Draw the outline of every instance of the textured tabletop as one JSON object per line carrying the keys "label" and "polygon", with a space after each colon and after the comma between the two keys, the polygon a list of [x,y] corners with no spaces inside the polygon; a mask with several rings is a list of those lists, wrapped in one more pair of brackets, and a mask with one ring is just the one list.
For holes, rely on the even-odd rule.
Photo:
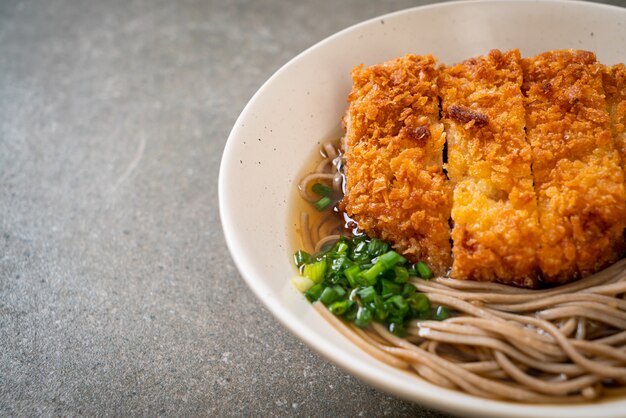
{"label": "textured tabletop", "polygon": [[242,281],[226,248],[219,219],[217,180],[222,150],[236,117],[259,86],[278,68],[296,54],[338,30],[366,19],[428,1],[250,1],[144,0],[82,1],[78,0],[16,1],[0,1],[0,415],[199,415],[222,416],[446,416],[384,394],[355,379],[311,351],[273,319]]}

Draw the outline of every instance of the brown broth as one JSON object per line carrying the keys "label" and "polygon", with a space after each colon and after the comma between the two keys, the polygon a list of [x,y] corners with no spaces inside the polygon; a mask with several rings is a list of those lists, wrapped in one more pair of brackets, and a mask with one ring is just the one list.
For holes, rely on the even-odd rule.
{"label": "brown broth", "polygon": [[[304,250],[310,253],[314,252],[314,248],[305,248],[300,227],[300,216],[303,211],[309,214],[309,225],[315,225],[332,218],[336,222],[340,222],[344,223],[342,214],[337,210],[334,210],[332,206],[325,210],[320,212],[314,207],[313,203],[307,201],[301,197],[298,189],[298,185],[303,178],[314,171],[317,166],[323,159],[321,148],[321,144],[328,141],[338,142],[343,133],[340,126],[325,139],[317,142],[318,146],[315,151],[308,158],[302,169],[298,174],[293,184],[292,193],[290,197],[290,207],[289,212],[290,216],[289,223],[291,230],[289,236],[289,245],[293,252],[300,250]],[[350,235],[350,231],[346,230],[346,235]]]}
{"label": "brown broth", "polygon": [[[344,214],[337,210],[330,208],[321,212],[316,210],[313,204],[302,198],[298,190],[298,185],[303,178],[314,171],[317,166],[323,159],[320,148],[325,141],[318,141],[318,146],[315,152],[311,153],[302,169],[293,183],[292,193],[290,197],[290,206],[289,211],[290,217],[289,246],[293,253],[301,249],[313,254],[314,249],[305,247],[300,229],[300,216],[301,212],[307,212],[309,215],[309,221],[312,226],[333,217],[336,222],[341,222],[345,227],[346,221],[351,221]],[[589,404],[614,402],[626,398],[626,387],[621,387],[617,386],[608,388],[599,398],[588,402],[581,403],[581,405]],[[340,138],[341,134],[338,130],[335,135],[329,136],[326,140],[333,140]],[[414,371],[406,370],[402,370],[408,374],[417,377]],[[557,405],[569,403],[567,399],[563,399],[562,403],[560,402],[554,403]],[[350,236],[351,232],[347,227],[344,231],[346,235]]]}

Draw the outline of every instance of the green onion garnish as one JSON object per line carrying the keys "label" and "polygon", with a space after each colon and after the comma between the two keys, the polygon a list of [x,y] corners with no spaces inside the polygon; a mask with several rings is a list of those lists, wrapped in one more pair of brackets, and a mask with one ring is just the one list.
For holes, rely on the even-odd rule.
{"label": "green onion garnish", "polygon": [[396,266],[393,268],[395,276],[394,281],[395,282],[401,284],[405,283],[408,281],[409,277],[409,273],[407,268],[403,266]]}
{"label": "green onion garnish", "polygon": [[407,283],[403,286],[402,294],[406,299],[417,292],[417,289],[412,285],[408,283]]}
{"label": "green onion garnish", "polygon": [[294,255],[294,261],[296,265],[298,268],[310,262],[311,258],[310,254],[302,250],[298,250]]}
{"label": "green onion garnish", "polygon": [[408,311],[409,307],[408,303],[406,301],[403,296],[399,295],[395,295],[387,300],[387,304],[389,305],[389,309],[394,313],[400,314],[404,314]]}
{"label": "green onion garnish", "polygon": [[438,306],[435,313],[434,318],[434,319],[439,320],[444,320],[450,317],[450,313],[448,309],[446,307],[442,306]]}
{"label": "green onion garnish", "polygon": [[315,208],[319,211],[323,211],[324,210],[330,206],[332,202],[330,198],[325,196],[320,199],[314,204]]}
{"label": "green onion garnish", "polygon": [[359,266],[355,264],[346,269],[345,271],[344,269],[344,275],[348,281],[350,285],[351,288],[355,288],[358,287],[359,281],[359,275],[361,271]]}
{"label": "green onion garnish", "polygon": [[376,295],[376,291],[372,285],[368,287],[363,288],[357,292],[363,304],[367,304],[368,303],[373,302]]}
{"label": "green onion garnish", "polygon": [[432,277],[432,272],[424,262],[409,266],[407,260],[389,247],[386,242],[376,239],[369,239],[365,235],[352,238],[343,237],[319,253],[312,255],[300,250],[294,254],[294,260],[300,272],[300,276],[292,278],[292,284],[311,302],[321,302],[335,315],[353,323],[360,327],[367,327],[372,320],[382,323],[395,335],[402,336],[407,334],[406,326],[409,320],[437,319],[441,320],[450,316],[450,310],[441,306],[433,310],[427,296],[417,291],[414,285],[408,282],[409,276]]}
{"label": "green onion garnish", "polygon": [[291,281],[294,286],[295,287],[302,293],[303,293],[309,290],[315,284],[312,280],[307,277],[301,276],[294,276]]}
{"label": "green onion garnish", "polygon": [[353,301],[349,300],[343,300],[341,301],[335,302],[329,306],[329,310],[334,314],[338,316],[340,316],[344,314],[348,311],[349,307],[350,309],[354,303]]}
{"label": "green onion garnish", "polygon": [[324,284],[320,283],[314,285],[305,292],[305,296],[310,302],[314,302],[317,301],[326,287]]}
{"label": "green onion garnish", "polygon": [[422,314],[426,313],[430,311],[430,301],[426,295],[419,293],[414,293],[407,298],[407,302],[409,306],[413,312],[418,314]]}
{"label": "green onion garnish", "polygon": [[333,287],[326,287],[322,293],[319,298],[319,301],[323,303],[324,305],[328,307],[329,306],[338,299],[339,299],[339,297],[337,293]]}
{"label": "green onion garnish", "polygon": [[390,322],[388,326],[389,331],[397,336],[401,337],[405,337],[407,334],[405,326],[402,323]]}
{"label": "green onion garnish", "polygon": [[302,274],[303,276],[307,277],[316,283],[320,283],[324,278],[327,263],[325,258],[311,264],[306,264],[303,269]]}
{"label": "green onion garnish", "polygon": [[372,319],[372,313],[370,309],[366,307],[361,307],[358,311],[356,318],[354,321],[355,324],[361,328],[364,328],[368,326]]}
{"label": "green onion garnish", "polygon": [[329,187],[321,183],[315,183],[312,187],[312,191],[316,194],[323,197],[327,197],[331,196],[332,192],[332,188]]}
{"label": "green onion garnish", "polygon": [[415,267],[420,278],[427,279],[432,278],[433,274],[429,267],[423,262],[418,262],[415,266]]}
{"label": "green onion garnish", "polygon": [[381,282],[381,296],[385,299],[386,299],[394,295],[400,294],[402,290],[402,285],[393,282],[388,280],[382,279]]}
{"label": "green onion garnish", "polygon": [[335,251],[338,253],[342,253],[340,254],[346,253],[349,248],[349,245],[346,243],[342,241],[340,241],[336,244]]}

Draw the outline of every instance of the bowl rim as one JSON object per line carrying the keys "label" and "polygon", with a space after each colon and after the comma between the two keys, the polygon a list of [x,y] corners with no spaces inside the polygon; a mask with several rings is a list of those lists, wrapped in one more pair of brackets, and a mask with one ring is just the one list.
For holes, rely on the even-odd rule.
{"label": "bowl rim", "polygon": [[373,17],[349,26],[319,41],[300,52],[280,67],[260,86],[247,103],[236,120],[225,144],[219,169],[218,186],[219,214],[226,243],[233,260],[243,279],[256,296],[268,310],[280,323],[309,347],[335,365],[382,391],[409,401],[418,403],[450,413],[467,416],[500,417],[504,413],[511,417],[543,416],[550,417],[564,416],[577,417],[587,416],[591,413],[598,417],[624,416],[614,411],[605,411],[608,405],[618,405],[626,407],[626,399],[609,400],[593,403],[572,405],[562,404],[527,404],[481,398],[457,391],[443,388],[423,380],[426,385],[432,387],[432,393],[416,395],[415,391],[397,384],[388,376],[376,376],[358,360],[352,359],[344,352],[338,352],[336,346],[330,341],[314,338],[302,329],[302,320],[294,315],[284,306],[266,298],[270,289],[260,280],[256,280],[256,274],[251,261],[237,256],[237,250],[241,245],[242,238],[236,231],[237,220],[231,214],[229,208],[230,201],[227,194],[229,172],[235,164],[234,153],[234,144],[238,137],[243,123],[249,116],[257,101],[274,82],[292,65],[314,50],[320,48],[351,31],[358,30],[382,19],[391,19],[399,15],[433,9],[442,9],[470,4],[493,5],[500,8],[504,4],[544,4],[565,5],[569,7],[583,7],[602,8],[626,14],[626,9],[613,5],[575,0],[456,0],[407,8]]}

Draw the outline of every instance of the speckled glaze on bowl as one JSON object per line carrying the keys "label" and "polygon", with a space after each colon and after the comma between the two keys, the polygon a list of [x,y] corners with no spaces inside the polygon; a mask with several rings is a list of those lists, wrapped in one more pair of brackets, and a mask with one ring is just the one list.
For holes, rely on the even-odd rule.
{"label": "speckled glaze on bowl", "polygon": [[231,132],[222,159],[219,180],[220,213],[227,243],[237,266],[249,286],[279,321],[311,347],[334,363],[378,388],[410,400],[459,415],[489,417],[611,417],[626,416],[626,398],[581,405],[533,405],[487,400],[435,386],[411,375],[382,364],[355,347],[327,324],[288,282],[295,272],[291,263],[291,197],[304,164],[317,148],[317,142],[337,132],[351,84],[350,70],[359,63],[370,65],[409,53],[420,54],[432,53],[443,63],[451,64],[493,49],[520,48],[523,57],[554,49],[573,48],[594,51],[602,63],[609,64],[626,61],[626,9],[582,2],[518,0],[453,2],[411,9],[375,18],[344,30],[322,41],[294,58],[274,74],[256,93],[242,112]]}

